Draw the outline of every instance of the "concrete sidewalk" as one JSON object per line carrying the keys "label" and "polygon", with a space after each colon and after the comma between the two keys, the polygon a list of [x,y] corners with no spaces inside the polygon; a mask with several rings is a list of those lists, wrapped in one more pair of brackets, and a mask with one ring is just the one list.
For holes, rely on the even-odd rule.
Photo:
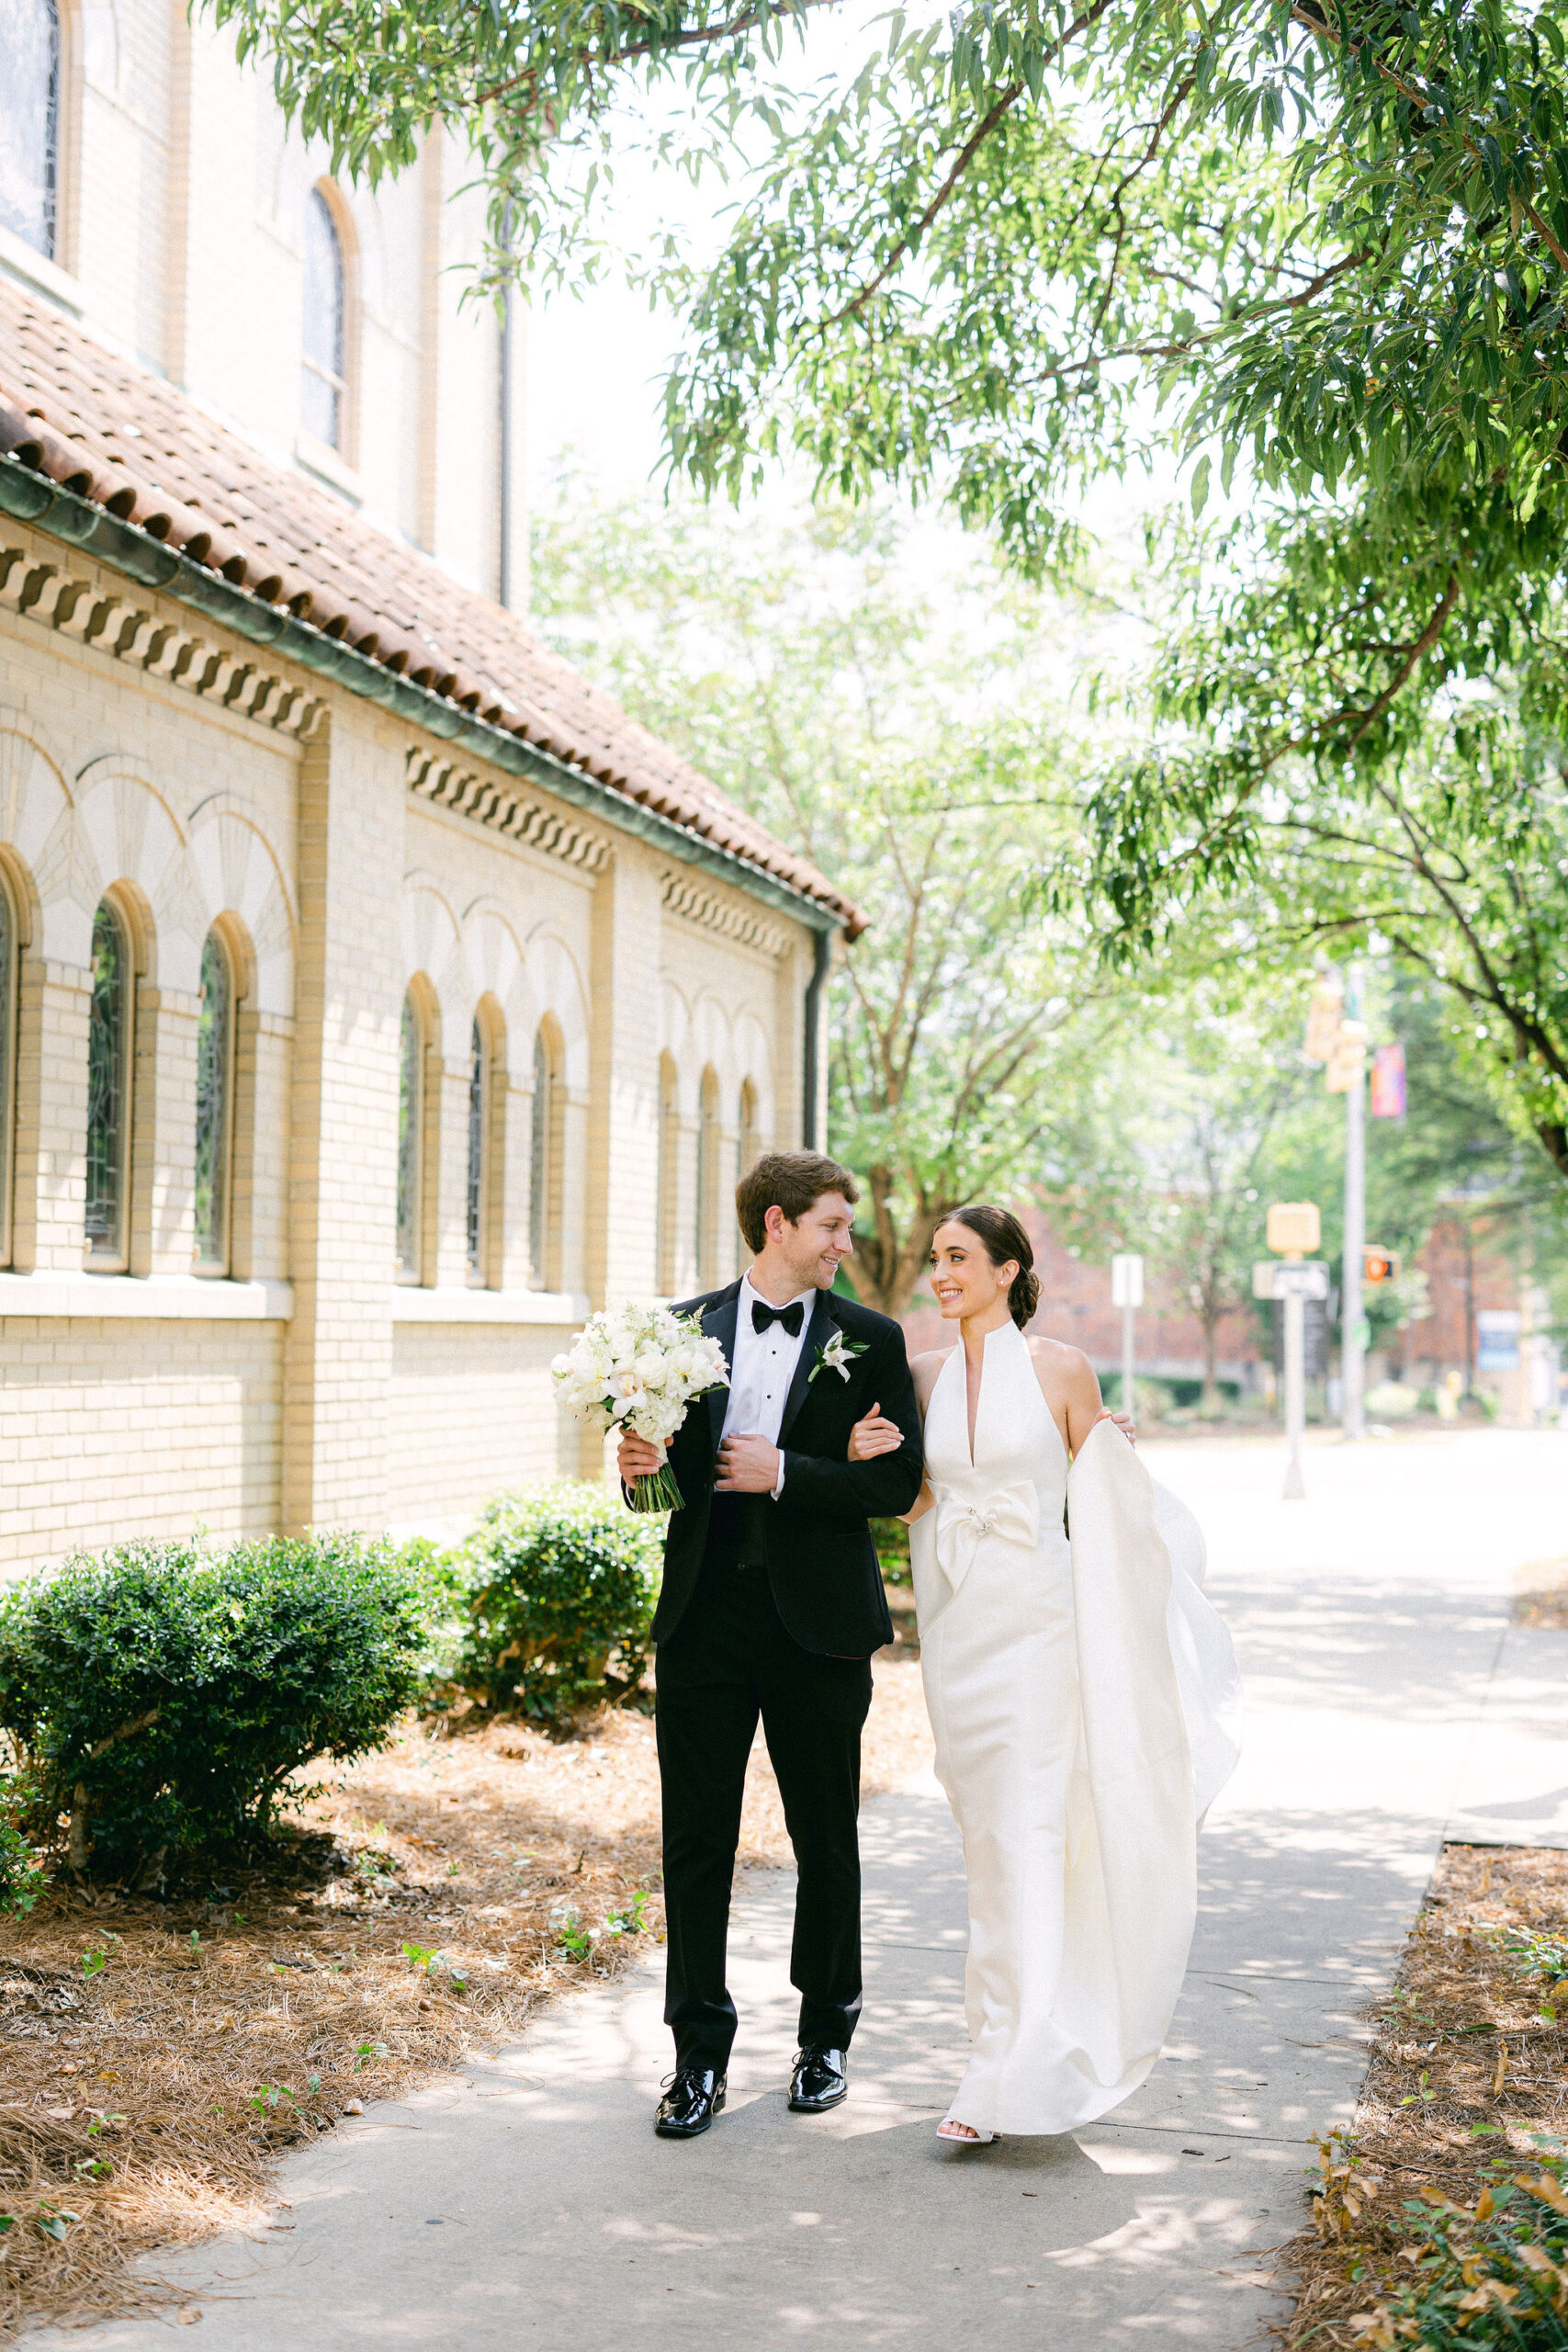
{"label": "concrete sidewalk", "polygon": [[[875,1802],[865,1812],[868,1995],[847,2107],[823,2120],[789,2117],[784,2101],[795,2010],[785,1976],[792,1882],[752,1872],[737,1910],[735,1986],[743,2018],[727,2115],[702,2143],[673,2148],[652,2138],[651,2106],[668,2061],[655,1968],[556,2008],[514,2052],[344,2128],[284,2167],[276,2227],[259,2240],[223,2239],[156,2264],[203,2312],[203,2342],[234,2352],[346,2347],[390,2338],[489,2347],[567,2338],[592,2352],[657,2352],[799,2337],[830,2347],[1049,2342],[1055,2352],[1089,2352],[1121,2335],[1240,2349],[1277,2309],[1266,2253],[1296,2227],[1312,2134],[1350,2117],[1364,2060],[1359,2011],[1386,1981],[1442,1836],[1529,1840],[1568,1825],[1568,1759],[1560,1679],[1568,1636],[1505,1631],[1515,1567],[1568,1550],[1568,1440],[1469,1431],[1450,1440],[1308,1453],[1310,1501],[1279,1505],[1280,1458],[1269,1449],[1215,1443],[1150,1452],[1156,1472],[1190,1498],[1211,1532],[1213,1591],[1237,1633],[1249,1684],[1248,1751],[1202,1838],[1202,1911],[1187,1984],[1167,2051],[1144,2090],[1105,2124],[1062,2141],[1012,2141],[976,2154],[939,2147],[932,2131],[962,2068],[963,1883],[956,1838],[934,1785]],[[130,2348],[162,2339],[163,2320],[34,2336],[37,2346]]]}

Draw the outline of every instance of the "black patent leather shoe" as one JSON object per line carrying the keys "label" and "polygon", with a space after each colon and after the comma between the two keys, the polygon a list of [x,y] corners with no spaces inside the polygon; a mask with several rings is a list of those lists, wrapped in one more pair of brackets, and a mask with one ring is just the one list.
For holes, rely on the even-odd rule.
{"label": "black patent leather shoe", "polygon": [[687,2067],[678,2069],[668,2084],[657,2113],[655,2130],[657,2135],[687,2141],[706,2132],[726,2103],[726,2076],[710,2068]]}
{"label": "black patent leather shoe", "polygon": [[847,2095],[847,2052],[822,2047],[806,2047],[796,2054],[791,2082],[789,2106],[795,2112],[823,2113],[841,2102]]}

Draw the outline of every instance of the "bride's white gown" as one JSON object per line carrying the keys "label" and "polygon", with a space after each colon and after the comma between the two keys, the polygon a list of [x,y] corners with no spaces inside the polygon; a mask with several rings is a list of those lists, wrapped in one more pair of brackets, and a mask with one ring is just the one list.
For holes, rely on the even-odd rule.
{"label": "bride's white gown", "polygon": [[1159,2052],[1180,1986],[1196,1914],[1196,1824],[1235,1762],[1238,1688],[1228,1634],[1201,1595],[1202,1539],[1185,1507],[1156,1487],[1131,1446],[1109,1420],[1096,1426],[1070,1469],[1023,1336],[1011,1323],[987,1337],[971,1461],[963,1346],[949,1355],[932,1389],[925,1426],[926,1468],[936,1503],[910,1530],[923,1672],[941,1777],[964,1839],[971,1919],[965,2006],[974,2054],[950,2112],[979,2132],[1059,2133],[1100,2117],[1138,2087]]}

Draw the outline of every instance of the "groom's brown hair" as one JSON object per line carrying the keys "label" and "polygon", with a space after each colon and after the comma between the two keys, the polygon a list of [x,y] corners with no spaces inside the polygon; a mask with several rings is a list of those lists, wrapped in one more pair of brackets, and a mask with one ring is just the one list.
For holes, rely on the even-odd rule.
{"label": "groom's brown hair", "polygon": [[736,1213],[744,1239],[753,1254],[759,1254],[766,1244],[766,1210],[777,1204],[790,1223],[796,1223],[824,1193],[839,1192],[852,1207],[860,1198],[858,1184],[849,1170],[825,1155],[804,1151],[764,1153],[742,1177],[736,1190]]}

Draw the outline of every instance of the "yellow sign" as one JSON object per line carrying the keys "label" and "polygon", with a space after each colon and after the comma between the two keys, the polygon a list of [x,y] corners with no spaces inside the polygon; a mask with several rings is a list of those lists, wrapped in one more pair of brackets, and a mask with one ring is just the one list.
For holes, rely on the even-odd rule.
{"label": "yellow sign", "polygon": [[1327,1060],[1325,1085],[1328,1091],[1348,1092],[1359,1084],[1364,1071],[1369,1036],[1368,1025],[1364,1022],[1346,1020],[1341,1023]]}
{"label": "yellow sign", "polygon": [[1323,1063],[1328,1061],[1341,1025],[1344,1000],[1343,981],[1336,975],[1328,975],[1317,978],[1312,989],[1304,1046],[1304,1057],[1309,1062]]}
{"label": "yellow sign", "polygon": [[1321,1239],[1321,1218],[1317,1204],[1308,1202],[1297,1203],[1275,1203],[1269,1207],[1267,1218],[1267,1241],[1269,1249],[1283,1255],[1304,1256],[1318,1250]]}

